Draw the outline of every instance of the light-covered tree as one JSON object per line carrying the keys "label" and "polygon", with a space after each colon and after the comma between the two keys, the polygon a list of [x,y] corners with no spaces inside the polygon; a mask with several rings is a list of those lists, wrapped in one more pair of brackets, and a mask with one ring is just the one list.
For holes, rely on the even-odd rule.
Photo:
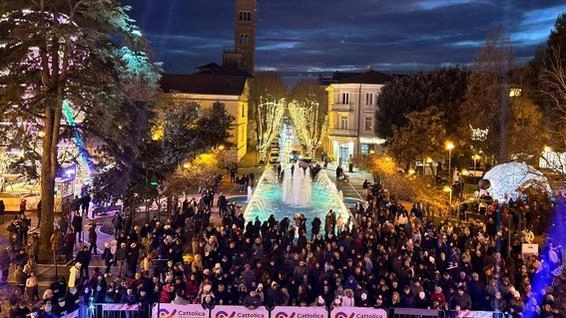
{"label": "light-covered tree", "polygon": [[255,142],[249,145],[255,145],[255,150],[259,151],[260,157],[260,161],[265,161],[267,156],[267,151],[271,143],[279,133],[282,121],[285,111],[285,107],[287,92],[285,85],[277,73],[271,72],[262,72],[256,74],[252,80],[250,85],[249,112],[249,127],[252,131],[249,135],[255,135]]}
{"label": "light-covered tree", "polygon": [[301,80],[291,92],[291,102],[287,105],[289,114],[296,132],[302,145],[305,147],[307,156],[314,157],[321,143],[327,128],[328,120],[327,94],[324,89],[317,81],[309,80]]}
{"label": "light-covered tree", "polygon": [[119,117],[124,101],[128,100],[126,86],[129,81],[143,84],[143,91],[151,92],[156,90],[159,77],[156,66],[147,54],[147,45],[138,29],[117,0],[36,0],[7,0],[0,2],[0,111],[5,117],[18,118],[25,121],[32,119],[38,122],[43,133],[41,144],[41,197],[42,221],[40,229],[42,258],[46,256],[50,249],[49,238],[53,232],[55,178],[58,168],[58,147],[63,120],[63,104],[66,100],[72,105],[75,113],[84,117],[82,124],[77,127],[79,134],[91,129],[103,136],[118,130]]}

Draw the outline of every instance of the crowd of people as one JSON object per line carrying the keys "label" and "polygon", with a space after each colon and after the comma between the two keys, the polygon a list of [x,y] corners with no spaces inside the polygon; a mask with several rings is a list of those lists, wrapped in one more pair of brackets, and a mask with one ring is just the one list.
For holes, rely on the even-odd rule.
{"label": "crowd of people", "polygon": [[[507,312],[517,316],[528,313],[543,317],[556,317],[560,315],[551,289],[533,290],[532,285],[535,275],[550,283],[561,265],[560,247],[548,242],[540,255],[521,255],[520,242],[529,238],[518,236],[519,245],[506,239],[504,222],[439,223],[434,224],[420,203],[409,209],[394,201],[389,201],[378,184],[368,185],[364,189],[368,204],[358,204],[353,212],[356,222],[340,225],[334,212],[329,211],[323,219],[307,220],[303,217],[277,219],[272,215],[265,221],[244,219],[241,209],[210,189],[205,190],[201,198],[185,199],[168,219],[161,221],[157,216],[145,224],[136,225],[128,215],[117,214],[113,220],[115,239],[105,243],[101,257],[104,262],[103,268],[89,266],[89,261],[97,249],[87,244],[75,255],[67,255],[72,264],[68,280],[62,277],[43,293],[38,305],[39,317],[50,317],[71,312],[83,303],[115,303],[140,304],[142,312],[154,303],[199,304],[209,308],[219,305],[242,305],[252,308],[277,305],[336,307],[349,306],[382,308],[401,307],[446,310],[474,310]],[[23,254],[19,263],[26,279],[22,288],[15,288],[12,300],[14,317],[31,310],[22,300],[40,296],[26,285],[33,272],[33,254],[26,253],[26,241],[22,240],[18,254]],[[495,201],[486,210],[486,220],[501,220],[501,207]],[[211,223],[212,210],[218,210],[220,223]],[[16,258],[5,253],[11,262]]]}

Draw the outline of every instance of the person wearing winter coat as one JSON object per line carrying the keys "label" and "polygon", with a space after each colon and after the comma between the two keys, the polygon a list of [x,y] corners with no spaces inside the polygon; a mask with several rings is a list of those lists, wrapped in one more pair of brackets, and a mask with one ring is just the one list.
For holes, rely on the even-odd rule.
{"label": "person wearing winter coat", "polygon": [[111,243],[105,242],[104,244],[104,248],[103,252],[101,256],[103,261],[104,261],[105,267],[105,273],[108,274],[113,263],[114,257],[114,256],[111,251],[110,244]]}
{"label": "person wearing winter coat", "polygon": [[450,309],[457,310],[471,310],[472,308],[472,302],[470,296],[468,295],[463,287],[459,287],[461,288],[458,288],[457,292],[453,297],[452,296]]}

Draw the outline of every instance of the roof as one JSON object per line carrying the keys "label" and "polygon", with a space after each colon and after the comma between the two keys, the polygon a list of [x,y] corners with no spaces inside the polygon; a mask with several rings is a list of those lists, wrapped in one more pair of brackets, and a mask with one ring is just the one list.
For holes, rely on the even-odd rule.
{"label": "roof", "polygon": [[196,74],[164,74],[161,79],[160,84],[163,91],[167,93],[172,92],[215,95],[242,95],[248,75],[232,75],[210,74]]}
{"label": "roof", "polygon": [[367,72],[355,74],[351,76],[346,76],[338,80],[338,84],[339,83],[374,84],[384,84],[392,80],[392,76],[379,72],[371,70]]}
{"label": "roof", "polygon": [[338,83],[343,84],[384,84],[392,80],[393,76],[372,70],[363,73],[341,72],[334,72],[330,78],[320,78],[321,83],[325,85],[329,85]]}

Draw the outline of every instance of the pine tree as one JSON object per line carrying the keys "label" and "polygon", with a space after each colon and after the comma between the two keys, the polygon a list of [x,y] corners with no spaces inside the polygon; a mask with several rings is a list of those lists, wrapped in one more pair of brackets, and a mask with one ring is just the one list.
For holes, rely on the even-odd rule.
{"label": "pine tree", "polygon": [[124,7],[114,0],[4,0],[0,5],[0,113],[13,120],[35,120],[43,134],[41,141],[41,198],[42,220],[40,229],[42,258],[46,260],[46,254],[50,250],[49,239],[53,231],[55,178],[58,168],[58,149],[63,119],[63,103],[68,102],[76,113],[85,118],[76,129],[81,133],[91,130],[101,136],[106,136],[117,130],[116,124],[121,122],[119,117],[127,100],[129,85],[141,87],[140,91],[155,91],[158,79],[157,67],[150,60],[147,53],[147,46],[139,30],[128,16]]}

